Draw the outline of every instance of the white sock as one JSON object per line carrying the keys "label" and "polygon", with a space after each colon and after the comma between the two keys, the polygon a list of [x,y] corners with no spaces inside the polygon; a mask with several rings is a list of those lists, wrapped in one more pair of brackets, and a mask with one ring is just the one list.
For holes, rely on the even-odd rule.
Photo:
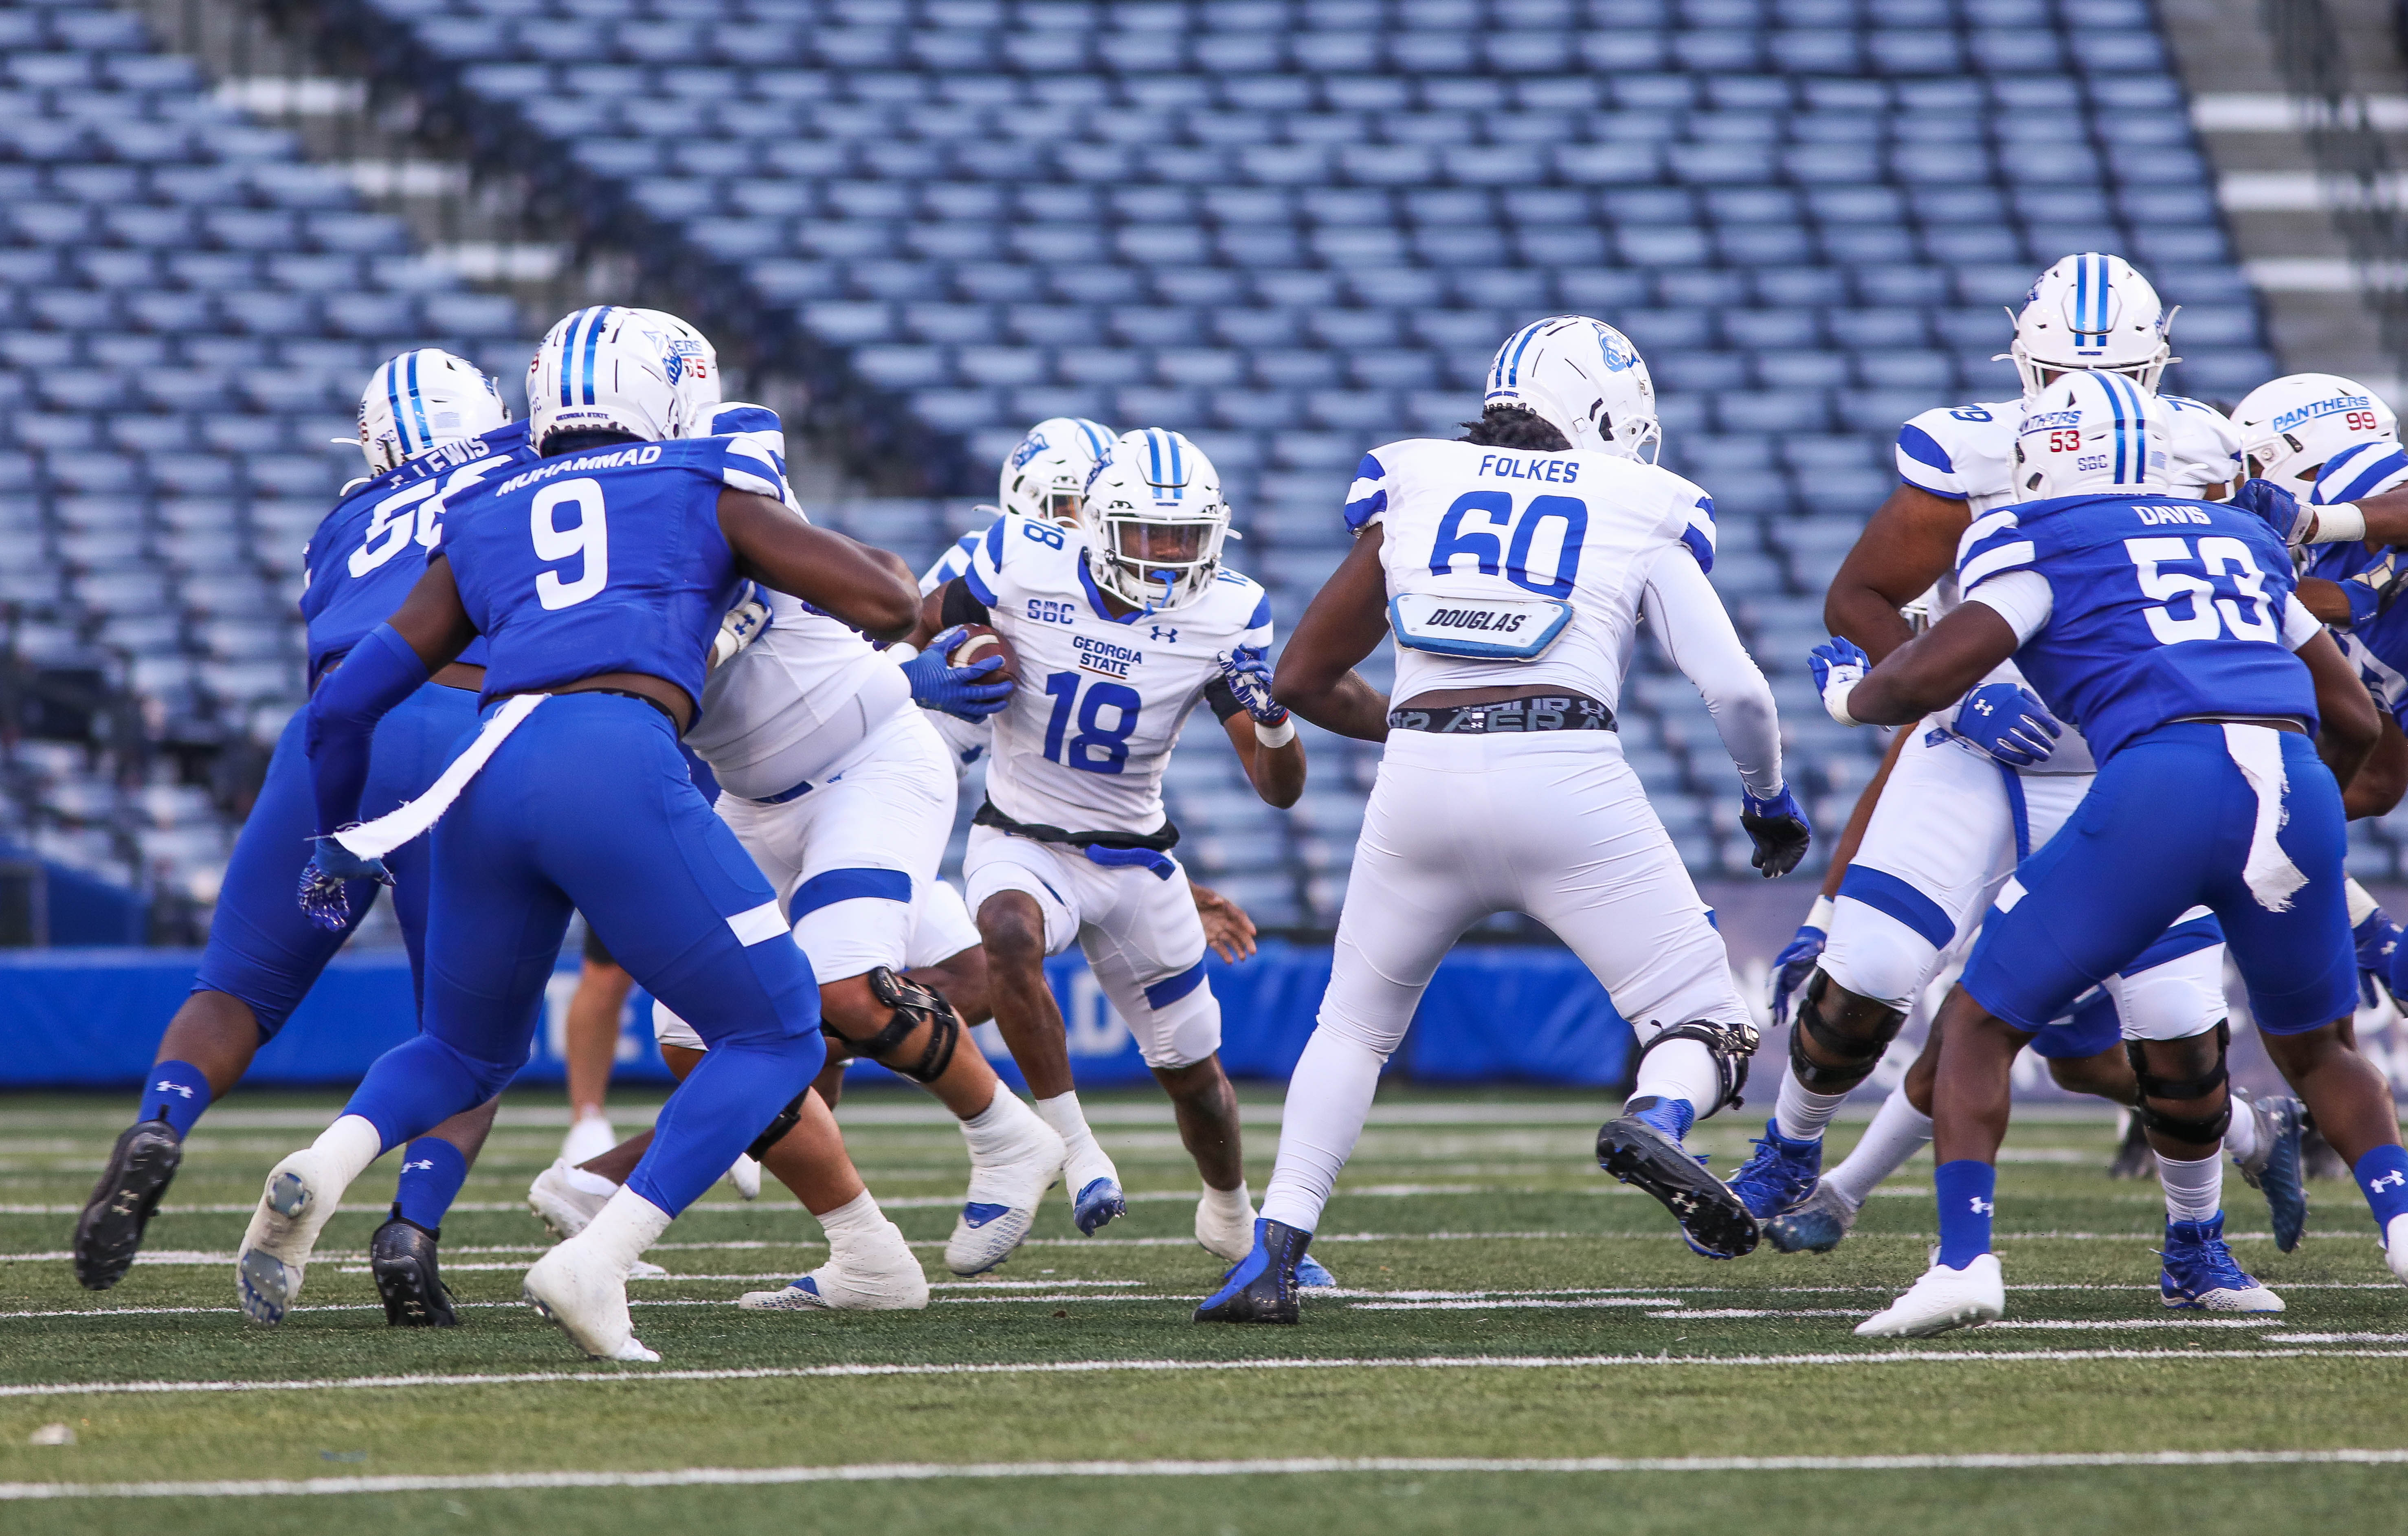
{"label": "white sock", "polygon": [[1031,1123],[1042,1123],[1037,1114],[998,1081],[993,1098],[983,1111],[960,1122],[963,1134],[974,1159],[985,1160],[1009,1153],[1026,1139]]}
{"label": "white sock", "polygon": [[2254,1104],[2235,1093],[2230,1101],[2230,1119],[2223,1140],[2223,1149],[2237,1161],[2245,1163],[2258,1153],[2258,1127]]}
{"label": "white sock", "polygon": [[627,1187],[620,1187],[580,1235],[563,1245],[580,1244],[612,1265],[623,1277],[647,1248],[659,1240],[674,1217]]}
{"label": "white sock", "polygon": [[1823,1182],[1856,1205],[1860,1205],[1871,1191],[1932,1139],[1932,1120],[1914,1108],[1901,1084],[1882,1105],[1862,1138],[1841,1165],[1824,1175]]}
{"label": "white sock", "polygon": [[1713,1054],[1703,1042],[1691,1039],[1681,1039],[1648,1053],[1642,1061],[1629,1098],[1651,1097],[1689,1101],[1700,1121],[1710,1115],[1721,1094],[1720,1076]]}
{"label": "white sock", "polygon": [[[1039,1098],[1034,1112],[1064,1139],[1068,1153],[1067,1180],[1074,1193],[1097,1177],[1112,1177],[1117,1183],[1117,1172],[1108,1156],[1104,1154],[1083,1116],[1075,1090],[1049,1098]],[[994,1105],[982,1113],[993,1113]]]}
{"label": "white sock", "polygon": [[2214,1219],[2220,1210],[2222,1160],[2214,1155],[2194,1160],[2176,1161],[2160,1153],[2157,1155],[2169,1218],[2172,1221],[2200,1222]]}
{"label": "white sock", "polygon": [[1316,1027],[1293,1072],[1284,1106],[1274,1170],[1259,1215],[1304,1231],[1316,1230],[1325,1203],[1362,1131],[1386,1055],[1333,1029]]}
{"label": "white sock", "polygon": [[832,1256],[843,1252],[865,1238],[880,1233],[890,1225],[871,1194],[866,1190],[847,1203],[817,1216],[828,1240]]}
{"label": "white sock", "polygon": [[381,1135],[372,1122],[360,1115],[343,1115],[317,1138],[310,1150],[324,1159],[328,1172],[345,1187],[365,1171],[384,1151]]}
{"label": "white sock", "polygon": [[1232,1227],[1242,1225],[1250,1228],[1255,1215],[1247,1184],[1242,1181],[1234,1190],[1223,1191],[1205,1185],[1202,1194],[1202,1205],[1206,1212],[1218,1222]]}
{"label": "white sock", "polygon": [[1797,1141],[1819,1140],[1829,1123],[1848,1097],[1847,1093],[1819,1094],[1807,1089],[1799,1079],[1794,1065],[1785,1069],[1779,1088],[1774,1118],[1779,1134]]}

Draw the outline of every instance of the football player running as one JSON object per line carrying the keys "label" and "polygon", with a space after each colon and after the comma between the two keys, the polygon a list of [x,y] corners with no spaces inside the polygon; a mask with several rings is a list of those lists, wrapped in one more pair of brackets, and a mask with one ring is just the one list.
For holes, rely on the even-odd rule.
{"label": "football player running", "polygon": [[1173,1104],[1182,1138],[1204,1181],[1194,1232],[1206,1250],[1235,1262],[1251,1244],[1254,1213],[1243,1173],[1236,1098],[1218,1059],[1221,1012],[1203,970],[1207,943],[1160,794],[1167,760],[1197,704],[1210,703],[1262,799],[1283,809],[1301,796],[1307,764],[1295,725],[1271,696],[1266,655],[1272,638],[1268,600],[1259,584],[1221,564],[1230,513],[1211,461],[1182,435],[1155,427],[1122,436],[1086,483],[1080,527],[1009,511],[980,535],[967,569],[929,596],[921,630],[975,623],[997,628],[1016,653],[1022,683],[993,724],[996,748],[964,862],[968,900],[985,944],[995,1020],[1037,1098],[1037,1110],[1069,1145],[1067,1184],[1078,1229],[1089,1235],[1126,1211],[1118,1171],[1083,1119],[1044,961],[1076,942]]}
{"label": "football player running", "polygon": [[[423,1033],[380,1058],[330,1129],[272,1170],[236,1262],[238,1296],[255,1321],[279,1322],[298,1292],[312,1245],[348,1184],[385,1149],[492,1097],[523,1065],[571,907],[580,911],[638,983],[695,1026],[710,1049],[660,1113],[654,1140],[629,1181],[581,1232],[540,1257],[524,1278],[527,1299],[596,1358],[656,1360],[633,1336],[624,1281],[642,1250],[796,1098],[822,1064],[818,986],[770,884],[695,789],[677,743],[696,714],[709,656],[747,579],[800,596],[875,637],[901,639],[917,614],[910,571],[897,561],[807,524],[760,485],[761,454],[739,438],[697,437],[676,385],[685,362],[676,332],[645,312],[603,306],[576,312],[552,328],[530,366],[531,434],[542,460],[482,489],[394,617],[370,632],[311,702],[308,731],[321,836],[300,896],[318,921],[340,920],[345,881],[390,878],[379,856],[435,821]],[[481,634],[488,642],[483,729],[421,799],[370,825],[355,825],[374,723]]]}
{"label": "football player running", "polygon": [[[1252,1249],[1196,1313],[1199,1321],[1297,1323],[1297,1269],[1366,1119],[1382,1067],[1400,1041],[1437,964],[1465,929],[1494,912],[1522,912],[1549,926],[1595,972],[1642,1041],[1634,1093],[1597,1141],[1601,1167],[1666,1203],[1693,1248],[1710,1257],[1739,1257],[1757,1241],[1747,1209],[1682,1147],[1690,1125],[1738,1098],[1757,1037],[1707,911],[1620,746],[1614,713],[1641,614],[1705,698],[1743,782],[1742,820],[1768,878],[1793,868],[1811,840],[1807,821],[1783,782],[1775,702],[1707,579],[1714,546],[1712,501],[1698,487],[1649,463],[1659,433],[1646,366],[1618,331],[1585,317],[1555,317],[1517,331],[1496,355],[1481,419],[1462,440],[1400,440],[1365,455],[1343,513],[1354,545],[1309,608],[1278,667],[1276,696],[1308,720],[1344,736],[1386,742],[1340,914],[1332,979],[1286,1097],[1277,1161]],[[1392,630],[1398,644],[1394,706],[1351,670]]]}
{"label": "football player running", "polygon": [[[2027,410],[2016,445],[2017,506],[1990,511],[1964,538],[1956,572],[1963,605],[1874,667],[1845,639],[1815,647],[1813,667],[1828,711],[1842,724],[1906,724],[1956,697],[2012,655],[2054,716],[2082,721],[2100,767],[2073,815],[2000,890],[1962,977],[1942,1008],[1934,1114],[1940,1244],[1928,1273],[1856,1331],[1869,1337],[1922,1336],[2001,1316],[2003,1278],[1991,1246],[1998,1149],[2009,1119],[2012,1060],[2093,984],[2128,989],[2136,961],[2185,911],[2204,903],[2221,921],[2265,1047],[2360,1178],[2395,1274],[2408,1282],[2408,1170],[2387,1083],[2347,1039],[2358,991],[2344,872],[2344,814],[2340,791],[2376,739],[2372,702],[2341,651],[2295,596],[2288,553],[2250,510],[2162,493],[2164,410],[2114,373],[2076,373],[2045,389]],[[2181,1018],[2124,1008],[2123,1024],[2170,1199],[2161,1292],[2167,1304],[2279,1312],[2281,1304],[2238,1268],[2222,1240],[2214,1149],[2229,1108],[2224,1025],[2180,1034]]]}
{"label": "football player running", "polygon": [[[378,886],[364,880],[349,886],[348,918],[331,929],[311,924],[293,902],[315,825],[303,715],[296,712],[280,736],[230,863],[194,985],[160,1042],[136,1123],[122,1134],[77,1226],[72,1255],[79,1283],[104,1291],[122,1278],[180,1161],[182,1140],[211,1102],[239,1081],[258,1050],[275,1038],[372,902]],[[448,497],[533,454],[490,379],[464,358],[426,348],[395,356],[374,371],[360,399],[359,442],[371,474],[351,483],[307,544],[301,611],[307,626],[308,685],[314,690],[335,673],[356,644],[406,597],[441,536]],[[493,1120],[487,1103],[429,1130],[408,1145],[392,1218],[371,1241],[371,1267],[392,1325],[451,1326],[457,1318],[437,1272],[437,1230]],[[481,640],[432,676],[380,723],[370,751],[363,810],[380,815],[427,788],[463,734],[473,729],[485,656]],[[423,841],[396,851],[394,904],[417,992],[423,989],[428,850]]]}
{"label": "football player running", "polygon": [[[1778,1249],[1825,1251],[1842,1240],[1870,1190],[1929,1140],[1930,1078],[1938,1064],[1938,1030],[1844,1163],[1818,1183],[1825,1128],[1849,1093],[1871,1073],[1947,955],[1965,942],[2015,862],[2050,838],[2082,797],[2095,766],[2081,733],[2049,715],[2009,663],[1893,746],[1891,765],[1860,803],[1825,891],[1799,937],[1776,960],[1776,1012],[1803,985],[1776,1108],[1755,1156],[1731,1181]],[[1936,620],[1959,601],[1952,565],[1968,526],[2017,497],[2013,457],[2027,402],[2064,375],[2095,370],[2130,385],[2116,399],[2149,397],[2170,356],[2166,311],[2149,283],[2118,257],[2085,252],[2043,272],[2016,320],[2011,355],[2024,382],[2025,399],[1926,411],[1900,428],[1896,457],[1902,483],[1875,514],[1832,581],[1826,623],[1880,660],[1914,634],[1913,610]],[[2033,1043],[2061,1084],[2134,1107],[2142,1094],[2119,1035],[2176,1040],[2217,1028],[2224,1019],[2222,938],[2205,907],[2184,912],[2104,1000],[2089,1000],[2070,1027],[2043,1031]],[[2305,1217],[2297,1101],[2271,1098],[2232,1115],[2225,1144],[2267,1196],[2284,1248],[2295,1246]],[[2239,472],[2236,433],[2209,407],[2156,396],[2157,486],[2172,481],[2208,500],[2226,495]]]}

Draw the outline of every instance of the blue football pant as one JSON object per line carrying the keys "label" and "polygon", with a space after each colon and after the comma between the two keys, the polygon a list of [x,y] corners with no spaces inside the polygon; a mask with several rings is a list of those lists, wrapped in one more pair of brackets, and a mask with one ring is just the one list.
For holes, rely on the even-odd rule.
{"label": "blue football pant", "polygon": [[813,1078],[824,1059],[816,982],[766,879],[694,785],[670,722],[648,703],[617,695],[581,694],[550,697],[522,723],[436,825],[423,1035],[380,1058],[347,1110],[375,1122],[389,1148],[496,1094],[524,1064],[570,913],[579,909],[617,961],[652,996],[695,1027],[710,1051],[658,1117],[653,1142],[627,1186],[672,1214],[702,1194]]}
{"label": "blue football pant", "polygon": [[2304,734],[2278,732],[2287,783],[2279,845],[2307,880],[2279,913],[2259,903],[2242,877],[2257,816],[2257,797],[2227,750],[2221,725],[2196,723],[2165,725],[2138,739],[2105,764],[2068,825],[2020,867],[1990,913],[1961,981],[1976,1002],[2018,1029],[2038,1032],[2090,986],[2130,965],[2181,912],[2202,903],[2214,912],[2246,984],[2257,1026],[2272,1034],[2300,1033],[2348,1015],[2356,1009],[2356,973],[2344,881],[2344,819],[2339,790]]}
{"label": "blue football pant", "polygon": [[[301,912],[296,892],[318,827],[305,740],[306,712],[296,712],[280,737],[254,806],[243,827],[227,869],[194,990],[222,992],[249,1005],[257,1019],[262,1043],[275,1037],[373,902],[380,887],[371,881],[348,884],[351,921],[341,933],[320,929]],[[477,695],[430,682],[386,716],[374,734],[362,818],[382,815],[427,788],[477,724]],[[429,841],[422,838],[394,852],[386,861],[395,877],[394,902],[410,960],[414,987],[423,988],[429,858]]]}

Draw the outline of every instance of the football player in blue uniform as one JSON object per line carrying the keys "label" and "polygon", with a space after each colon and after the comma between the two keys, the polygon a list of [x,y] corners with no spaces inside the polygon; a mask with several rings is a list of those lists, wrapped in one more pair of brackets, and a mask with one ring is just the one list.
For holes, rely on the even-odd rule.
{"label": "football player in blue uniform", "polygon": [[[573,313],[551,329],[529,368],[530,434],[542,459],[484,488],[399,610],[361,641],[344,668],[312,701],[307,728],[321,836],[299,895],[316,919],[341,921],[349,880],[391,878],[379,857],[436,820],[423,1034],[380,1058],[333,1127],[272,1170],[236,1262],[237,1295],[255,1321],[279,1322],[298,1292],[312,1243],[350,1183],[384,1150],[497,1093],[523,1064],[572,906],[643,987],[692,1024],[711,1049],[662,1112],[652,1144],[624,1186],[580,1234],[548,1252],[525,1276],[527,1299],[596,1358],[656,1360],[632,1335],[624,1279],[644,1248],[799,1098],[823,1060],[816,982],[769,884],[694,785],[677,739],[696,716],[709,653],[746,579],[793,594],[882,639],[909,634],[917,617],[916,589],[902,563],[810,524],[759,487],[770,460],[745,438],[688,438],[709,426],[677,388],[686,360],[671,323],[647,311],[603,306]],[[417,802],[369,825],[356,825],[373,724],[481,635],[488,644],[481,731]]]}
{"label": "football player in blue uniform", "polygon": [[[2017,445],[2017,506],[1992,511],[1967,530],[1956,568],[1963,606],[1873,668],[1842,639],[1816,647],[1812,662],[1828,711],[1843,724],[1907,724],[2013,655],[2053,715],[2083,729],[2101,768],[2065,829],[2022,864],[1994,903],[1962,978],[1943,1007],[1934,1114],[1941,1242],[1930,1269],[1903,1297],[1857,1328],[1865,1336],[1921,1336],[2000,1316],[2004,1285],[1991,1244],[1998,1149],[2010,1113],[2009,1069],[2016,1054],[2093,984],[2121,985],[2124,972],[2179,912],[2203,903],[2219,918],[2267,1050],[2359,1178],[2396,1274],[2408,1281],[2408,1170],[2387,1083],[2347,1037],[2358,989],[2344,890],[2341,792],[2375,739],[2372,702],[2339,649],[2295,596],[2288,553],[2249,508],[2163,495],[2163,415],[2126,380],[2079,373],[2049,386],[2028,408]],[[2215,1150],[2229,1117],[2224,1028],[2185,1038],[2143,1038],[2127,1016],[2126,1038],[2170,1199],[2161,1291],[2169,1305],[2275,1310],[2223,1244]]]}
{"label": "football player in blue uniform", "polygon": [[[300,712],[282,732],[228,868],[193,991],[166,1027],[135,1123],[121,1137],[75,1231],[74,1271],[84,1287],[105,1291],[122,1278],[180,1161],[182,1140],[211,1102],[239,1081],[258,1050],[277,1035],[374,898],[374,883],[351,886],[348,919],[331,929],[310,924],[292,901],[315,824]],[[440,536],[448,500],[505,467],[532,456],[492,380],[467,361],[428,348],[398,355],[375,370],[361,398],[358,437],[371,474],[351,483],[307,544],[301,610],[307,625],[308,684],[314,689],[335,673],[359,641],[406,597]],[[393,1218],[372,1243],[372,1264],[394,1324],[449,1324],[455,1320],[435,1272],[435,1234],[491,1121],[491,1110],[476,1110],[410,1143]],[[370,751],[364,808],[381,814],[426,788],[462,734],[472,729],[485,659],[480,642],[427,679],[380,724]],[[417,985],[423,977],[426,854],[423,842],[396,854],[395,908]]]}

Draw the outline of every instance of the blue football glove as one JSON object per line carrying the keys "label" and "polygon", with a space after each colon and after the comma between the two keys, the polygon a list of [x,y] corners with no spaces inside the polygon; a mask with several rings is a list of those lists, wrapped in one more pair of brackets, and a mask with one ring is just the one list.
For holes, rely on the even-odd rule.
{"label": "blue football glove", "polygon": [[313,839],[314,853],[300,876],[298,897],[301,908],[313,925],[328,932],[342,932],[352,918],[347,883],[366,879],[390,887],[394,880],[381,859],[361,858],[331,836]]}
{"label": "blue football glove", "polygon": [[1831,903],[1828,897],[1818,897],[1811,913],[1790,942],[1775,955],[1770,973],[1770,1011],[1775,1023],[1787,1022],[1793,995],[1807,983],[1826,948]]}
{"label": "blue football glove", "polygon": [[2063,731],[2035,694],[2018,684],[2001,682],[1978,687],[1965,696],[1950,724],[1952,732],[2005,766],[2023,768],[2046,761]]}
{"label": "blue football glove", "polygon": [[1751,864],[1769,880],[1787,873],[1797,866],[1811,843],[1811,827],[1804,812],[1790,791],[1784,786],[1773,798],[1761,800],[1744,792],[1741,823],[1755,845]]}
{"label": "blue football glove", "polygon": [[2395,954],[2403,932],[2380,908],[2375,908],[2352,928],[2352,935],[2360,974],[2361,1003],[2367,1007],[2374,1004],[2373,985],[2378,983],[2388,990]]}
{"label": "blue football glove", "polygon": [[2229,501],[2229,506],[2260,518],[2286,545],[2301,543],[2315,521],[2313,508],[2303,507],[2293,494],[2278,484],[2260,479],[2250,479]]}
{"label": "blue football glove", "polygon": [[1859,724],[1844,711],[1847,696],[1872,668],[1870,656],[1862,649],[1844,638],[1836,636],[1810,650],[1809,661],[1813,680],[1830,715],[1842,724]]}
{"label": "blue football glove", "polygon": [[1272,672],[1262,647],[1240,647],[1232,652],[1218,653],[1215,658],[1223,677],[1239,702],[1258,725],[1275,727],[1286,722],[1291,711],[1277,702],[1272,693]]}
{"label": "blue football glove", "polygon": [[971,723],[987,718],[1006,707],[1016,686],[1010,680],[991,677],[1004,667],[1001,655],[988,656],[967,668],[953,668],[945,658],[965,634],[964,626],[953,626],[933,637],[921,653],[899,667],[910,683],[913,701],[923,707],[938,710]]}

